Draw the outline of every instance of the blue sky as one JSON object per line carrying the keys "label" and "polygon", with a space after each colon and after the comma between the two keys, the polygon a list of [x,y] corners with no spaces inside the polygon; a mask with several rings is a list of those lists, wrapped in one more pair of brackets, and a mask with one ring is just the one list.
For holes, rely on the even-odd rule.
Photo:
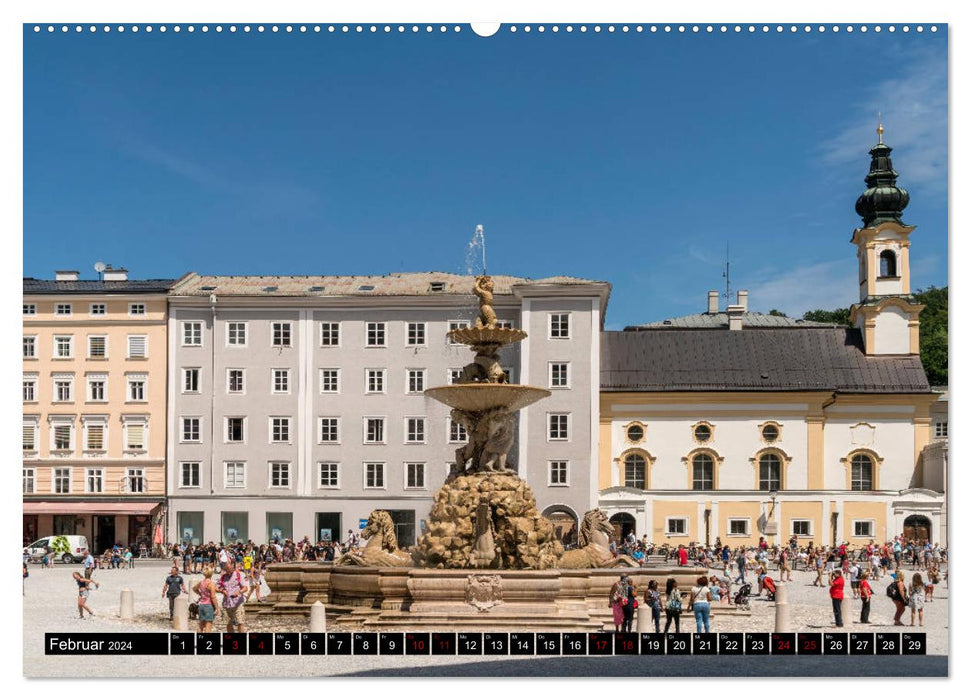
{"label": "blue sky", "polygon": [[721,288],[726,245],[731,247],[733,287],[751,289],[751,307],[799,315],[808,308],[846,306],[855,301],[854,204],[863,187],[880,110],[902,186],[912,194],[904,220],[919,227],[911,239],[914,286],[947,285],[947,41],[944,26],[935,34],[639,34],[519,33],[480,38],[470,32],[421,34],[68,33],[24,32],[24,276],[51,277],[54,269],[75,268],[91,278],[96,259],[128,267],[134,277],[178,276],[189,270],[213,274],[370,274],[422,270],[465,271],[465,247],[477,223],[485,225],[490,272],[535,277],[563,274],[606,280],[614,285],[606,323],[611,328],[704,310],[707,288]]}

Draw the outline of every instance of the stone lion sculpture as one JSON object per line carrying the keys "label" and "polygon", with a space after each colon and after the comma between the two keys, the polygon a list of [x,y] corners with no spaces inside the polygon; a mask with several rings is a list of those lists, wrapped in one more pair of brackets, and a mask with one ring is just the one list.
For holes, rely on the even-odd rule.
{"label": "stone lion sculpture", "polygon": [[336,565],[350,565],[392,567],[413,565],[413,558],[411,554],[399,549],[392,518],[387,511],[379,510],[373,510],[370,515],[365,528],[362,532],[362,537],[368,539],[365,547],[359,552],[350,551],[337,560]]}
{"label": "stone lion sculpture", "polygon": [[578,542],[580,548],[565,552],[560,561],[560,567],[568,569],[589,568],[639,567],[639,563],[635,560],[624,555],[614,557],[609,548],[609,537],[613,530],[605,513],[598,508],[585,512],[578,534]]}

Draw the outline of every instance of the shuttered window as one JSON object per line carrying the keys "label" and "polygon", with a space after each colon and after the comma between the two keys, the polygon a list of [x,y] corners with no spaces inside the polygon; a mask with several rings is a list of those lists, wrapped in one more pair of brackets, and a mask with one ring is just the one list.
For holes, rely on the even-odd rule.
{"label": "shuttered window", "polygon": [[102,425],[95,424],[87,426],[87,450],[104,450],[104,426]]}
{"label": "shuttered window", "polygon": [[72,426],[68,425],[58,425],[54,427],[54,448],[61,450],[71,448],[71,440]]}
{"label": "shuttered window", "polygon": [[31,451],[36,449],[36,426],[31,424],[23,424],[23,450]]}
{"label": "shuttered window", "polygon": [[127,449],[144,449],[144,425],[134,424],[127,426]]}
{"label": "shuttered window", "polygon": [[89,357],[94,358],[102,358],[106,357],[106,337],[102,336],[92,336],[88,338],[89,344]]}
{"label": "shuttered window", "polygon": [[147,336],[128,336],[128,358],[143,358],[147,356]]}

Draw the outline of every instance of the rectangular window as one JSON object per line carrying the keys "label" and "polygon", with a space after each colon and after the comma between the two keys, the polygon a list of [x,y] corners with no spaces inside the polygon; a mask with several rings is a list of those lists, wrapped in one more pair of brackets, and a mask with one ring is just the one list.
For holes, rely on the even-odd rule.
{"label": "rectangular window", "polygon": [[245,419],[241,417],[226,417],[226,442],[244,442],[244,429]]}
{"label": "rectangular window", "polygon": [[407,325],[407,346],[424,346],[426,343],[426,324],[423,322],[409,322]]}
{"label": "rectangular window", "polygon": [[568,486],[568,461],[549,461],[549,486]]}
{"label": "rectangular window", "polygon": [[854,537],[861,538],[874,538],[875,522],[872,520],[853,520],[853,527]]}
{"label": "rectangular window", "polygon": [[448,438],[449,442],[466,442],[468,439],[466,428],[461,424],[456,422],[450,418],[449,421],[449,434]]}
{"label": "rectangular window", "polygon": [[24,423],[22,427],[23,437],[23,451],[33,451],[37,449],[36,444],[37,430],[37,426],[31,423]]}
{"label": "rectangular window", "polygon": [[320,436],[319,441],[322,443],[339,443],[339,418],[335,417],[320,417]]}
{"label": "rectangular window", "polygon": [[948,437],[948,421],[939,421],[934,423],[934,437],[937,439],[943,439]]}
{"label": "rectangular window", "polygon": [[102,493],[104,490],[104,474],[102,468],[88,468],[86,471],[86,479],[85,490],[89,493]]}
{"label": "rectangular window", "polygon": [[[470,327],[470,322],[466,320],[454,320],[448,322],[449,331],[451,331]],[[463,344],[456,341],[452,340],[451,336],[447,336],[447,343],[454,346]]]}
{"label": "rectangular window", "polygon": [[512,320],[497,320],[497,327],[503,329],[510,329],[514,328]]}
{"label": "rectangular window", "polygon": [[406,420],[406,443],[425,443],[425,417],[408,417]]}
{"label": "rectangular window", "polygon": [[564,388],[569,387],[569,380],[568,371],[569,363],[561,362],[553,362],[549,364],[549,377],[550,387],[555,388]]}
{"label": "rectangular window", "polygon": [[749,535],[749,519],[730,519],[728,521],[728,534],[736,536],[745,536]]}
{"label": "rectangular window", "polygon": [[289,369],[272,369],[272,392],[276,394],[288,394],[290,390],[289,379]]}
{"label": "rectangular window", "polygon": [[318,483],[320,488],[339,488],[339,467],[338,463],[330,462],[322,462],[318,464],[318,472],[319,478]]}
{"label": "rectangular window", "polygon": [[225,462],[225,488],[245,488],[245,462]]}
{"label": "rectangular window", "polygon": [[183,393],[199,393],[199,384],[200,372],[199,368],[183,368],[182,372],[183,380],[182,384],[183,388]]}
{"label": "rectangular window", "polygon": [[86,426],[86,449],[92,451],[101,451],[105,449],[105,426],[102,424],[90,424]]}
{"label": "rectangular window", "polygon": [[384,488],[385,484],[384,473],[385,466],[384,463],[365,463],[365,488]]}
{"label": "rectangular window", "polygon": [[807,537],[812,535],[812,521],[807,519],[795,519],[791,521],[791,534],[798,536],[805,536]]}
{"label": "rectangular window", "polygon": [[425,463],[406,463],[405,467],[406,475],[406,488],[411,489],[425,489]]}
{"label": "rectangular window", "polygon": [[549,427],[548,436],[550,440],[569,440],[568,432],[569,418],[569,414],[548,414],[549,418]]}
{"label": "rectangular window", "polygon": [[25,336],[23,338],[23,358],[37,358],[36,336]]}
{"label": "rectangular window", "polygon": [[384,418],[365,418],[365,443],[385,443]]}
{"label": "rectangular window", "polygon": [[462,372],[462,368],[450,368],[448,371],[448,384],[453,385],[459,382]]}
{"label": "rectangular window", "polygon": [[686,518],[666,518],[666,534],[671,535],[687,535],[687,527],[688,523]]}
{"label": "rectangular window", "polygon": [[141,402],[145,401],[145,392],[146,382],[144,379],[136,378],[128,378],[128,400],[132,402]]}
{"label": "rectangular window", "polygon": [[180,486],[184,488],[200,487],[200,462],[183,462],[179,464],[181,477],[180,482]]}
{"label": "rectangular window", "polygon": [[366,393],[385,393],[385,369],[368,369],[366,372]]}
{"label": "rectangular window", "polygon": [[423,369],[407,369],[407,393],[414,393],[412,394],[422,393],[425,389],[425,379],[426,371]]}
{"label": "rectangular window", "polygon": [[73,357],[73,336],[55,336],[54,340],[55,352],[55,358],[69,358]]}
{"label": "rectangular window", "polygon": [[553,339],[566,339],[570,338],[570,313],[554,313],[549,315],[549,337]]}
{"label": "rectangular window", "polygon": [[29,304],[24,302],[23,307],[23,316],[35,316],[37,312],[36,311],[36,305],[32,303]]}
{"label": "rectangular window", "polygon": [[271,443],[288,443],[290,440],[290,417],[271,417],[270,421],[271,435]]}
{"label": "rectangular window", "polygon": [[291,332],[292,324],[289,322],[273,322],[271,327],[272,329],[272,347],[291,347],[292,343]]}
{"label": "rectangular window", "polygon": [[59,424],[54,426],[53,434],[54,440],[54,450],[68,450],[72,449],[73,439],[73,426],[69,424]]}
{"label": "rectangular window", "polygon": [[35,479],[35,468],[23,468],[22,472],[23,478],[23,494],[31,494],[35,493],[36,484]]}
{"label": "rectangular window", "polygon": [[106,304],[102,303],[91,303],[89,309],[89,314],[92,316],[101,316],[106,315]]}
{"label": "rectangular window", "polygon": [[62,402],[69,402],[73,401],[73,380],[69,379],[59,379],[54,381],[54,389],[55,401]]}
{"label": "rectangular window", "polygon": [[227,372],[227,393],[244,393],[244,370],[240,369],[229,369]]}
{"label": "rectangular window", "polygon": [[129,315],[135,316],[142,315],[146,315],[146,305],[143,303],[130,303],[129,306]]}
{"label": "rectangular window", "polygon": [[321,393],[339,393],[339,369],[320,369],[320,389]]}
{"label": "rectangular window", "polygon": [[275,488],[290,488],[290,463],[286,462],[271,462],[269,466],[270,478],[270,487]]}
{"label": "rectangular window", "polygon": [[128,338],[128,359],[139,359],[147,357],[147,336],[141,335],[130,335]]}
{"label": "rectangular window", "polygon": [[105,358],[107,355],[107,340],[106,336],[88,336],[88,357],[93,359],[98,358]]}
{"label": "rectangular window", "polygon": [[366,325],[366,345],[369,347],[382,347],[386,346],[386,324],[383,322],[368,322]]}
{"label": "rectangular window", "polygon": [[36,395],[37,395],[36,391],[37,379],[23,379],[23,402],[33,402],[37,400]]}
{"label": "rectangular window", "polygon": [[145,424],[130,423],[126,425],[126,449],[131,450],[145,450]]}
{"label": "rectangular window", "polygon": [[197,417],[183,417],[182,421],[181,442],[201,442],[201,419]]}
{"label": "rectangular window", "polygon": [[72,305],[69,303],[58,303],[55,307],[55,315],[62,316],[71,315],[72,311]]}
{"label": "rectangular window", "polygon": [[321,322],[321,346],[330,347],[339,346],[340,342],[340,322]]}
{"label": "rectangular window", "polygon": [[106,400],[106,380],[100,377],[88,377],[88,400],[92,402],[100,402]]}
{"label": "rectangular window", "polygon": [[54,493],[63,494],[67,494],[71,492],[71,472],[70,468],[55,468],[53,481]]}
{"label": "rectangular window", "polygon": [[182,327],[183,327],[182,346],[197,347],[202,346],[202,323],[195,321],[193,322],[183,322]]}
{"label": "rectangular window", "polygon": [[247,324],[244,322],[229,322],[227,325],[227,345],[234,346],[246,346],[247,342]]}

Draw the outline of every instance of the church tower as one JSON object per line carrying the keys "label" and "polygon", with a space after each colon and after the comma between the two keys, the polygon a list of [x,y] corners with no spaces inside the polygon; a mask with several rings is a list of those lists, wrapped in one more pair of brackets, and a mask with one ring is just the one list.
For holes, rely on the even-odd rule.
{"label": "church tower", "polygon": [[866,355],[886,355],[919,354],[919,314],[923,307],[911,294],[909,261],[910,235],[916,227],[903,223],[901,216],[909,201],[909,193],[896,185],[898,174],[893,168],[890,156],[892,149],[883,142],[883,128],[881,123],[877,130],[879,143],[869,151],[871,162],[869,172],[865,179],[867,188],[856,201],[856,211],[862,218],[864,226],[854,231],[851,242],[856,245],[859,265],[859,302],[851,307],[850,318],[852,323],[862,331]]}

